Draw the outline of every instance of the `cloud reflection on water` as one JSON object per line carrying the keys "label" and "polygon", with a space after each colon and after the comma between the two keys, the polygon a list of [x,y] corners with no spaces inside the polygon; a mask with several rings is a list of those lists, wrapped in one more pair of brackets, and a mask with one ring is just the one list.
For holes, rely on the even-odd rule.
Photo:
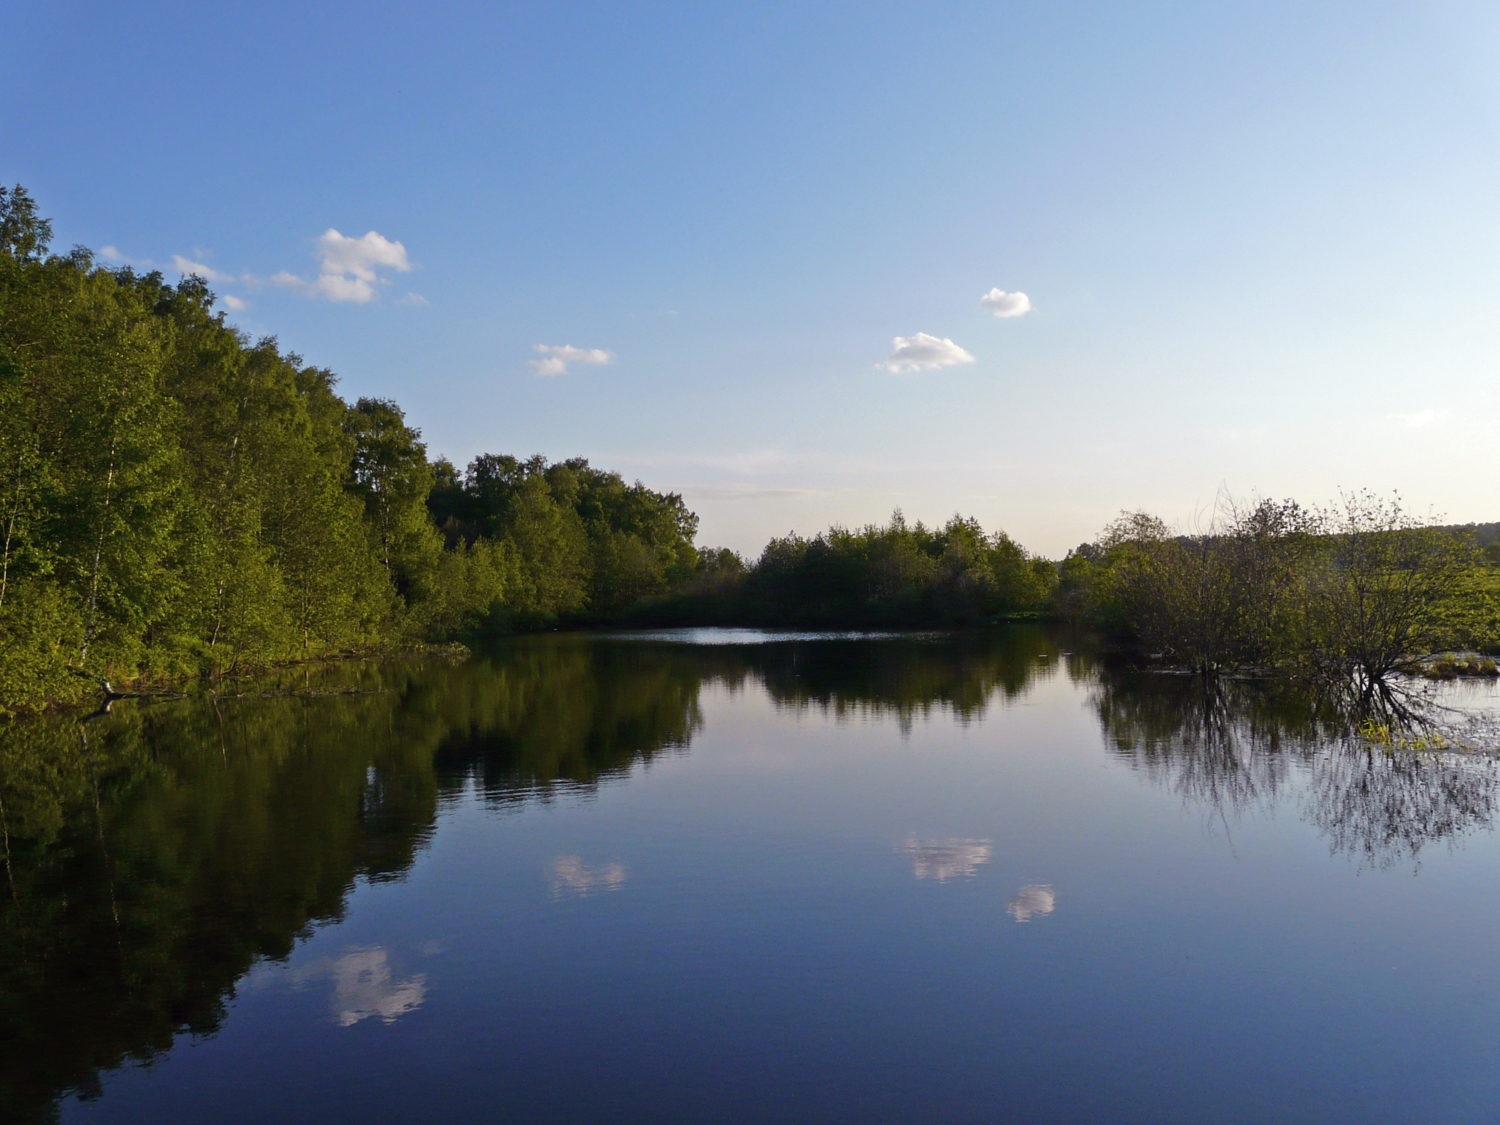
{"label": "cloud reflection on water", "polygon": [[336,958],[317,960],[290,973],[291,987],[300,989],[310,981],[328,977],[333,983],[330,1007],[333,1018],[340,1026],[349,1027],[367,1018],[376,1017],[389,1024],[417,1009],[424,1002],[426,989],[425,973],[399,979],[395,974],[386,947],[352,947]]}
{"label": "cloud reflection on water", "polygon": [[1055,910],[1055,894],[1050,885],[1028,885],[1021,887],[1016,896],[1010,899],[1007,904],[1007,911],[1013,915],[1017,922],[1027,922],[1034,916],[1046,916]]}
{"label": "cloud reflection on water", "polygon": [[992,854],[992,841],[987,839],[949,839],[920,841],[913,837],[896,849],[899,853],[907,855],[913,860],[914,877],[918,879],[934,879],[940,883],[959,876],[969,877],[973,875],[978,867],[988,861]]}
{"label": "cloud reflection on water", "polygon": [[550,877],[551,890],[554,898],[570,895],[587,895],[597,890],[614,891],[622,887],[628,876],[626,869],[618,861],[598,866],[585,865],[578,856],[560,856],[551,864]]}

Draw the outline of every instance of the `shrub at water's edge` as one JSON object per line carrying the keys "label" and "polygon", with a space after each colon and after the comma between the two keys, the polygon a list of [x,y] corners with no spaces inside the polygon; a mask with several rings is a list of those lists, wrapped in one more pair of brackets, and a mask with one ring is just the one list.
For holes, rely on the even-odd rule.
{"label": "shrub at water's edge", "polygon": [[1247,506],[1226,502],[1208,530],[1180,535],[1145,513],[1126,514],[1109,526],[1096,542],[1079,547],[1062,562],[1055,606],[1065,615],[1100,629],[1147,657],[1200,673],[1253,670],[1342,685],[1362,693],[1398,674],[1422,672],[1426,655],[1456,648],[1494,651],[1500,643],[1500,571],[1469,530],[1410,517],[1399,501],[1360,491],[1324,509],[1305,508],[1293,501],[1264,501]]}

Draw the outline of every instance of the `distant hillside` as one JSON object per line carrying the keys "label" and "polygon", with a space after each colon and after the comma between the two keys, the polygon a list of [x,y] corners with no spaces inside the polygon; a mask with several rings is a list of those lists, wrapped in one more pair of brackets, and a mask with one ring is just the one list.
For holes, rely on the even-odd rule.
{"label": "distant hillside", "polygon": [[1483,548],[1500,542],[1500,522],[1490,522],[1488,523],[1474,523],[1458,525],[1447,525],[1442,529],[1471,535],[1476,546]]}

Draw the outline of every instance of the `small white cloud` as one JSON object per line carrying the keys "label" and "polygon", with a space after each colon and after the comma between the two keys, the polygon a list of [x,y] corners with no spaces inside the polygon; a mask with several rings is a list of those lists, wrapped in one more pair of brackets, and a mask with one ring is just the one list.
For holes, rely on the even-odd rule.
{"label": "small white cloud", "polygon": [[408,292],[405,297],[399,299],[395,302],[402,305],[427,306],[431,303],[424,297],[414,292]]}
{"label": "small white cloud", "polygon": [[194,274],[208,281],[224,282],[237,280],[234,276],[217,270],[201,262],[188,259],[180,255],[172,255],[173,267],[185,276]]}
{"label": "small white cloud", "polygon": [[248,302],[236,296],[226,294],[221,297],[224,304],[230,309],[236,311],[242,311],[248,308]]}
{"label": "small white cloud", "polygon": [[286,271],[281,271],[267,279],[269,284],[289,289],[302,295],[314,298],[321,297],[337,302],[367,303],[375,297],[375,288],[370,282],[362,278],[353,278],[332,274],[323,274],[312,282]]}
{"label": "small white cloud", "polygon": [[320,273],[324,275],[350,275],[372,283],[377,279],[376,268],[385,267],[406,273],[411,269],[404,244],[389,240],[372,230],[359,238],[344,236],[332,227],[319,238]]}
{"label": "small white cloud", "polygon": [[993,288],[980,298],[980,306],[993,311],[995,316],[1001,318],[1019,317],[1033,310],[1034,306],[1025,292],[1007,292],[997,288]]}
{"label": "small white cloud", "polygon": [[111,262],[136,268],[151,269],[156,269],[157,265],[151,258],[134,259],[126,255],[114,245],[106,245],[99,252],[99,256]]}
{"label": "small white cloud", "polygon": [[888,370],[896,373],[957,365],[975,362],[975,357],[949,339],[935,337],[922,332],[910,337],[894,337],[894,351],[882,366]]}
{"label": "small white cloud", "polygon": [[376,285],[389,283],[377,271],[385,268],[407,273],[411,267],[404,244],[390,240],[372,230],[359,238],[345,236],[330,227],[318,240],[319,276],[314,280],[308,280],[286,271],[281,271],[267,279],[267,283],[311,297],[320,297],[337,302],[367,303],[376,297]]}
{"label": "small white cloud", "polygon": [[1426,409],[1412,413],[1393,413],[1388,415],[1389,420],[1405,422],[1408,427],[1414,429],[1423,428],[1445,420],[1450,412],[1445,410]]}
{"label": "small white cloud", "polygon": [[600,366],[612,364],[616,357],[612,352],[602,349],[584,349],[566,345],[561,346],[537,344],[532,349],[545,357],[528,362],[538,376],[555,376],[565,374],[569,363],[579,363]]}

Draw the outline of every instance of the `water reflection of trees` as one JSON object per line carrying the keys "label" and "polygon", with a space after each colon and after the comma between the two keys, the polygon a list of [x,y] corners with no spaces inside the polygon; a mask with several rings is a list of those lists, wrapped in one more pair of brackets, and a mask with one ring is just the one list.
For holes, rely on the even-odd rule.
{"label": "water reflection of trees", "polygon": [[[968,722],[981,717],[997,698],[1008,703],[1026,692],[1040,676],[1055,674],[1058,637],[1041,628],[1016,628],[999,644],[995,635],[984,633],[890,638],[878,641],[823,640],[742,646],[733,655],[781,707],[794,710],[818,709],[839,717],[874,716],[894,718],[903,729],[942,711]],[[733,679],[733,673],[725,667],[725,679]]]}
{"label": "water reflection of trees", "polygon": [[180,1033],[206,1034],[219,1027],[236,982],[257,960],[282,958],[316,926],[338,920],[355,879],[400,879],[432,832],[445,795],[474,784],[491,800],[590,786],[662,751],[683,747],[702,722],[697,701],[704,674],[684,652],[649,659],[611,646],[533,643],[454,667],[426,661],[342,665],[288,679],[269,696],[263,683],[243,697],[119,705],[96,721],[29,723],[0,733],[0,835],[6,874],[0,901],[0,1103],[7,1119],[47,1119],[63,1092],[98,1093],[101,1072],[154,1058]]}
{"label": "water reflection of trees", "polygon": [[1493,823],[1500,789],[1493,757],[1434,749],[1416,750],[1370,739],[1358,720],[1317,696],[1284,685],[1100,671],[1092,689],[1092,701],[1112,751],[1155,782],[1169,787],[1222,823],[1248,812],[1295,802],[1305,819],[1324,835],[1333,851],[1377,868],[1417,860],[1423,848],[1433,843],[1455,844],[1464,835]]}
{"label": "water reflection of trees", "polygon": [[[1305,702],[1233,684],[1205,697],[1193,679],[1115,675],[1084,655],[1057,656],[1067,640],[1039,629],[1000,635],[707,647],[570,637],[525,638],[458,665],[426,660],[340,665],[255,686],[236,698],[123,703],[97,720],[29,723],[0,732],[0,839],[5,867],[0,908],[0,1103],[16,1119],[44,1118],[64,1091],[97,1092],[102,1071],[156,1057],[182,1032],[207,1033],[219,1026],[236,983],[258,960],[283,957],[314,927],[339,919],[355,880],[402,879],[431,835],[443,804],[467,792],[508,807],[587,790],[664,754],[681,753],[701,728],[703,688],[762,686],[779,708],[842,716],[878,716],[905,726],[940,711],[967,722],[1055,674],[1086,683],[1113,751],[1218,815],[1294,798],[1335,849],[1381,864],[1490,821],[1495,801],[1494,772],[1467,760],[1363,752],[1338,724]],[[617,886],[624,872],[578,868],[555,871],[554,894]]]}
{"label": "water reflection of trees", "polygon": [[1388,866],[1406,857],[1414,860],[1428,842],[1455,842],[1466,833],[1492,825],[1497,806],[1497,777],[1494,759],[1451,753],[1389,752],[1366,745],[1342,745],[1314,759],[1303,807],[1308,819],[1326,835],[1333,851],[1354,855],[1372,866]]}

